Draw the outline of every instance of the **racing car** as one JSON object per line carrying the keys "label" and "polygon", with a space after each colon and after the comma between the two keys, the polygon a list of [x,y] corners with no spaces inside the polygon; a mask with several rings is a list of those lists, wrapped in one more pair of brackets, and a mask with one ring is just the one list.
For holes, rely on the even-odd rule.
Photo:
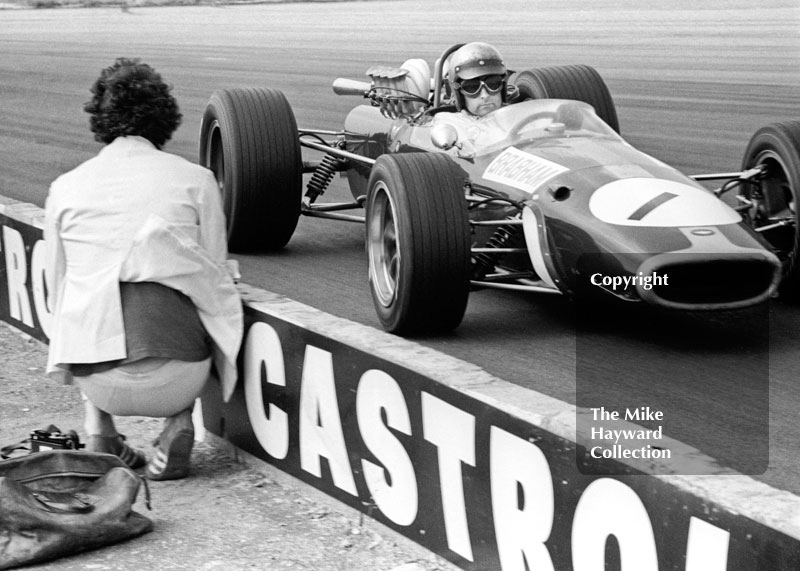
{"label": "racing car", "polygon": [[[367,69],[368,82],[338,78],[332,83],[335,94],[363,98],[346,116],[342,131],[298,128],[292,108],[281,90],[262,88],[224,89],[213,93],[205,109],[200,131],[199,162],[214,172],[222,192],[231,251],[264,251],[282,248],[291,240],[300,215],[364,223],[370,292],[382,328],[402,336],[453,330],[463,319],[471,289],[500,288],[574,296],[597,294],[677,310],[725,310],[753,306],[777,295],[796,298],[800,279],[797,193],[800,186],[800,122],[774,123],[759,129],[748,142],[739,171],[688,176],[631,146],[622,138],[615,106],[605,81],[593,67],[581,64],[537,68],[511,73],[504,89],[507,103],[488,117],[478,139],[463,130],[446,78],[448,59],[463,43],[446,48],[431,69],[425,60],[411,59],[396,67],[380,65]],[[337,173],[347,177],[352,200],[331,203],[319,200]]]}

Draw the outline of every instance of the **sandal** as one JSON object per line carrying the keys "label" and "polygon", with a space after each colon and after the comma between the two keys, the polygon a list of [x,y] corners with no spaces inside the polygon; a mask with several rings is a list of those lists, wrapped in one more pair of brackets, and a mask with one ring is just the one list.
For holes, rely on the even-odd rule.
{"label": "sandal", "polygon": [[129,446],[125,443],[126,437],[123,435],[111,436],[93,435],[89,435],[86,442],[85,450],[94,452],[109,453],[119,457],[122,461],[132,469],[142,468],[147,462],[147,458],[144,452]]}
{"label": "sandal", "polygon": [[194,428],[191,417],[191,411],[187,410],[166,419],[164,428],[155,443],[156,447],[155,454],[148,464],[145,473],[148,478],[154,480],[171,480],[184,478],[188,475],[192,449],[194,442]]}

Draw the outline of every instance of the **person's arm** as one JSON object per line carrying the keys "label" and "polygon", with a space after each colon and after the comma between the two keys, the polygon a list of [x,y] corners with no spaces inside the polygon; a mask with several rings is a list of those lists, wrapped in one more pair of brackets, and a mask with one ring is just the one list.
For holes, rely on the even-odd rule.
{"label": "person's arm", "polygon": [[45,222],[43,231],[45,242],[45,277],[47,289],[47,305],[50,311],[54,312],[58,294],[65,272],[66,265],[62,242],[59,231],[58,208],[52,185],[45,204]]}
{"label": "person's arm", "polygon": [[224,264],[227,258],[227,237],[226,222],[219,187],[211,171],[207,171],[207,175],[203,179],[201,187],[199,210],[200,244],[217,264]]}

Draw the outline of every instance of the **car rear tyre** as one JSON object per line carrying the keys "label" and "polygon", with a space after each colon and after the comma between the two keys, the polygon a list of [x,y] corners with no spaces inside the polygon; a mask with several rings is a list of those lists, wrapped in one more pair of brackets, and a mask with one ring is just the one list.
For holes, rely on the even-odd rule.
{"label": "car rear tyre", "polygon": [[277,90],[256,88],[242,88],[217,91],[212,94],[203,116],[200,137],[199,163],[214,172],[221,191],[227,223],[229,249],[233,251],[247,251],[277,249],[286,245],[295,230],[300,214],[302,183],[302,159],[295,117],[283,93]]}
{"label": "car rear tyre", "polygon": [[743,184],[741,194],[745,198],[755,205],[745,214],[750,224],[771,246],[783,264],[783,278],[780,288],[781,296],[795,300],[800,299],[800,217],[798,211],[798,194],[800,190],[800,120],[771,124],[761,128],[752,137],[745,151],[742,165],[743,171],[761,165],[767,169],[757,184]]}
{"label": "car rear tyre", "polygon": [[380,156],[371,171],[366,208],[366,244],[369,266],[369,280],[373,301],[381,324],[387,331],[401,335],[409,335],[449,331],[458,326],[463,318],[469,295],[470,248],[470,229],[464,190],[464,173],[448,156],[432,153],[408,153]]}
{"label": "car rear tyre", "polygon": [[593,67],[586,65],[565,65],[525,70],[515,75],[513,82],[516,86],[522,99],[570,99],[584,102],[593,106],[597,115],[615,131],[619,134],[620,130],[616,108],[609,90],[601,76]]}

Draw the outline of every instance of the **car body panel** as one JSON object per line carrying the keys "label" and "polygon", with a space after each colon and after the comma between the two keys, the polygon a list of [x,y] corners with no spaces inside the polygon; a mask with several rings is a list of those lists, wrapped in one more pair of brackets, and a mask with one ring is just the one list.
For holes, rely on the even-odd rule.
{"label": "car body panel", "polygon": [[[525,246],[529,255],[502,255],[502,271],[530,271],[547,286],[573,295],[588,273],[634,275],[674,268],[700,268],[694,262],[729,264],[741,259],[743,268],[758,277],[760,285],[748,289],[748,299],[734,300],[722,291],[718,300],[704,294],[701,302],[660,300],[649,292],[629,290],[616,297],[687,309],[709,309],[743,306],[763,301],[776,289],[781,266],[765,242],[746,225],[739,213],[713,195],[699,183],[661,161],[634,148],[598,118],[590,104],[569,100],[530,100],[506,106],[480,119],[449,110],[393,118],[385,116],[378,107],[358,106],[345,119],[346,149],[372,159],[386,153],[419,152],[446,153],[465,171],[470,189],[480,196],[500,199],[471,210],[472,220],[523,219],[523,230],[509,230],[511,245]],[[370,168],[355,164],[347,173],[355,197],[366,194]],[[450,148],[436,147],[433,134],[443,126],[455,133],[455,144]],[[474,228],[474,246],[489,244],[497,227]]]}

